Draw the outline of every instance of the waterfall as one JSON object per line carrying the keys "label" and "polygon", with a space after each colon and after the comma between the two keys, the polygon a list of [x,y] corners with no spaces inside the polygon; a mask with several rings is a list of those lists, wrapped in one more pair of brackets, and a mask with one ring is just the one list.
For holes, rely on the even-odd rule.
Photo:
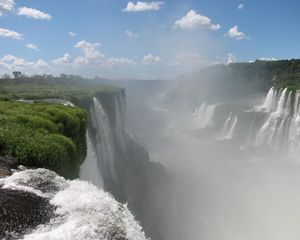
{"label": "waterfall", "polygon": [[202,129],[203,128],[212,127],[213,125],[213,121],[216,105],[217,104],[211,105],[207,105],[204,101],[198,109],[197,107],[194,113],[193,112],[193,116],[195,119],[195,125],[200,128]]}
{"label": "waterfall", "polygon": [[[300,94],[299,90],[294,92],[290,91],[286,88],[282,90],[271,90],[280,98],[273,98],[272,106],[276,106],[268,115],[260,128],[257,133],[255,141],[255,146],[266,145],[273,149],[286,149],[291,152],[300,152],[300,147],[299,143],[300,139],[300,127],[299,106],[299,102]],[[265,101],[270,98],[269,93],[268,94]]]}
{"label": "waterfall", "polygon": [[[68,181],[49,170],[43,169],[36,169],[34,170],[25,170],[20,172],[16,172],[11,176],[0,179],[0,189],[7,189],[12,191],[16,191],[28,192],[43,198],[50,202],[54,207],[55,213],[49,222],[41,224],[35,228],[26,230],[25,235],[17,239],[32,240],[48,239],[61,240],[84,239],[90,240],[95,239],[117,239],[140,240],[147,240],[140,225],[135,220],[133,216],[125,205],[119,203],[108,193],[87,182],[78,180]],[[19,216],[17,212],[12,214]],[[16,217],[13,221],[19,221]],[[12,240],[17,238],[8,238]]]}
{"label": "waterfall", "polygon": [[274,98],[276,98],[276,92],[272,86],[269,91],[262,106],[259,108],[266,111],[266,112],[270,112],[275,107],[274,104]]}
{"label": "waterfall", "polygon": [[232,116],[232,112],[230,112],[228,117],[227,118],[223,127],[221,135],[220,140],[227,139],[232,139],[234,135],[234,131],[237,123],[238,121],[238,119],[236,115],[233,117]]}
{"label": "waterfall", "polygon": [[[102,187],[106,190],[111,192],[119,200],[124,198],[124,193],[122,188],[124,183],[122,179],[123,175],[119,172],[123,171],[121,166],[126,164],[124,163],[128,157],[128,136],[125,131],[125,127],[126,105],[122,95],[116,94],[108,98],[99,98],[94,97],[90,109],[90,121],[89,130],[87,136],[88,140],[90,139],[91,143],[88,147],[88,153],[85,161],[81,168],[80,174],[81,180],[86,180],[91,182],[99,187]],[[99,177],[94,175],[98,173]]]}
{"label": "waterfall", "polygon": [[[116,177],[114,165],[115,155],[114,148],[113,135],[110,122],[108,117],[103,107],[99,101],[95,96],[93,99],[93,103],[91,106],[90,112],[91,120],[91,124],[94,129],[95,138],[95,148],[98,164],[99,170],[98,168],[100,174],[102,178],[109,176],[114,178]],[[87,179],[92,180],[93,179]]]}
{"label": "waterfall", "polygon": [[103,181],[102,177],[100,173],[101,166],[99,166],[97,159],[97,155],[95,151],[94,150],[89,134],[87,132],[86,136],[87,146],[87,155],[85,160],[81,166],[80,171],[80,179],[83,180],[92,182],[94,184],[99,187],[103,188]]}
{"label": "waterfall", "polygon": [[116,140],[118,143],[122,151],[124,152],[126,151],[125,140],[125,121],[124,121],[126,113],[126,105],[124,101],[123,102],[120,96],[116,96],[114,97],[115,111],[115,128]]}
{"label": "waterfall", "polygon": [[285,88],[282,92],[278,102],[278,104],[275,114],[279,116],[280,116],[285,113],[285,108],[284,110],[285,105],[286,101],[285,103],[286,98],[287,88]]}

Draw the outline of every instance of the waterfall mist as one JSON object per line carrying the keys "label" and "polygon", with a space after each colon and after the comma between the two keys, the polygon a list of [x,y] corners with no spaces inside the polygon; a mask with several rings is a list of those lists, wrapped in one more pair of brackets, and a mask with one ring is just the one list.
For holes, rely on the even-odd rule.
{"label": "waterfall mist", "polygon": [[[149,200],[157,203],[155,207],[160,211],[159,219],[164,219],[165,228],[164,239],[223,240],[246,239],[270,240],[279,239],[296,239],[300,237],[299,221],[300,209],[299,205],[300,193],[298,187],[300,183],[299,152],[299,92],[292,92],[286,89],[277,89],[271,88],[269,92],[250,94],[244,96],[228,97],[213,96],[211,89],[208,94],[204,95],[199,92],[199,96],[187,98],[188,94],[174,99],[174,90],[175,84],[170,83],[169,88],[165,87],[150,93],[135,89],[131,86],[127,86],[128,112],[128,128],[134,136],[135,140],[144,146],[149,152],[151,160],[162,163],[166,168],[171,177],[172,181],[158,187]],[[183,100],[180,105],[178,99]]]}

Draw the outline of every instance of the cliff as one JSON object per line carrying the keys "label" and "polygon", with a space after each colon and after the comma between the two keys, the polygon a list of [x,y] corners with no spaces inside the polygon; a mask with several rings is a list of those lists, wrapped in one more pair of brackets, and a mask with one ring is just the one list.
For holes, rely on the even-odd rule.
{"label": "cliff", "polygon": [[[86,148],[85,133],[87,128],[94,150],[97,154],[97,163],[99,175],[103,180],[103,189],[111,193],[119,202],[128,203],[128,207],[133,211],[137,218],[144,226],[149,235],[157,235],[155,227],[150,226],[153,219],[147,217],[150,202],[148,198],[153,188],[165,179],[166,173],[162,165],[150,161],[147,151],[136,143],[125,131],[126,105],[125,89],[104,85],[94,84],[90,82],[85,85],[81,83],[72,84],[51,84],[47,81],[42,80],[38,83],[26,78],[23,82],[19,79],[8,83],[4,80],[0,81],[0,99],[5,100],[0,103],[2,107],[2,121],[5,121],[5,127],[0,128],[0,144],[2,142],[0,154],[14,156],[19,163],[29,167],[44,167],[55,171],[65,177],[70,178],[78,178],[78,170],[86,154]],[[76,107],[45,103],[45,99],[51,100],[56,99],[71,101]],[[33,104],[16,102],[17,98]]]}

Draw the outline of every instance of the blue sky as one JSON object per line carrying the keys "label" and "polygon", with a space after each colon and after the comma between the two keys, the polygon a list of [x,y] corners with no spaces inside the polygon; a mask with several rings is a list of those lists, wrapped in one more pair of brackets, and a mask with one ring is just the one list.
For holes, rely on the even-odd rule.
{"label": "blue sky", "polygon": [[300,0],[265,0],[261,1],[255,0],[242,1],[230,0],[176,0],[154,1],[100,0],[0,0],[0,74],[7,73],[17,70],[30,74],[39,73],[50,73],[54,74],[67,73],[80,74],[84,76],[92,77],[96,75],[111,78],[138,78],[142,79],[167,78],[172,78],[179,74],[196,70],[212,64],[239,61],[251,61],[257,59],[280,59],[299,58],[300,48],[300,34],[299,30],[300,16]]}

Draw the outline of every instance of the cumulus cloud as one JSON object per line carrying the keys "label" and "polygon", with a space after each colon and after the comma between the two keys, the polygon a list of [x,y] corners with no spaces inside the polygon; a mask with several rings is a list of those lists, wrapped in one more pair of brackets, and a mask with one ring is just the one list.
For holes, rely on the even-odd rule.
{"label": "cumulus cloud", "polygon": [[77,34],[73,32],[69,32],[69,35],[73,37],[77,36]]}
{"label": "cumulus cloud", "polygon": [[125,32],[128,37],[135,38],[139,36],[137,33],[132,32],[128,30],[125,31]]}
{"label": "cumulus cloud", "polygon": [[155,1],[150,2],[146,2],[138,1],[135,5],[133,2],[129,1],[126,8],[125,8],[121,11],[128,12],[132,12],[147,11],[156,10],[156,11],[160,10],[161,6],[165,3],[163,1],[159,1],[155,2]]}
{"label": "cumulus cloud", "polygon": [[6,38],[10,38],[18,40],[21,40],[23,35],[19,33],[9,29],[1,28],[0,29],[0,37]]}
{"label": "cumulus cloud", "polygon": [[72,58],[70,54],[66,53],[65,53],[63,57],[53,60],[54,64],[59,65],[68,65],[72,64],[73,59]]}
{"label": "cumulus cloud", "polygon": [[49,20],[53,17],[47,13],[41,11],[36,9],[26,7],[22,7],[17,9],[17,15],[25,16],[29,18],[44,20]]}
{"label": "cumulus cloud", "polygon": [[53,60],[54,64],[58,65],[62,65],[69,66],[74,68],[91,67],[96,67],[109,68],[120,65],[134,65],[135,63],[131,59],[125,58],[109,58],[99,51],[98,49],[101,45],[98,43],[92,43],[84,40],[77,43],[76,43],[74,47],[80,49],[83,54],[82,56],[79,56],[73,59],[70,54],[66,53],[65,53],[63,57]]}
{"label": "cumulus cloud", "polygon": [[28,62],[22,58],[19,58],[9,54],[1,58],[0,59],[0,67],[11,70],[14,69],[22,69],[26,67],[32,66],[35,64],[32,62]]}
{"label": "cumulus cloud", "polygon": [[238,26],[236,25],[234,26],[230,29],[226,35],[231,38],[233,39],[240,40],[249,39],[249,37],[244,33],[238,30]]}
{"label": "cumulus cloud", "polygon": [[14,0],[0,0],[0,16],[1,16],[6,12],[10,12],[14,10],[14,4],[15,6]]}
{"label": "cumulus cloud", "polygon": [[227,64],[235,63],[237,60],[235,56],[233,55],[235,54],[229,53],[228,52],[227,59]]}
{"label": "cumulus cloud", "polygon": [[27,48],[35,51],[39,51],[39,49],[35,44],[31,43],[30,43],[26,45]]}
{"label": "cumulus cloud", "polygon": [[162,59],[158,56],[154,56],[151,54],[149,54],[145,56],[144,55],[143,62],[145,65],[151,65],[159,63],[161,60]]}
{"label": "cumulus cloud", "polygon": [[40,59],[35,63],[34,67],[38,69],[49,69],[49,67],[48,62],[47,64],[44,60]]}
{"label": "cumulus cloud", "polygon": [[0,59],[0,68],[5,69],[3,70],[13,71],[17,70],[21,71],[32,72],[48,72],[50,68],[50,65],[49,67],[48,63],[41,59],[35,62],[25,60],[25,59],[14,56],[10,54],[8,54],[1,58]]}
{"label": "cumulus cloud", "polygon": [[242,3],[238,5],[237,8],[239,10],[243,10],[245,7],[246,6]]}
{"label": "cumulus cloud", "polygon": [[175,22],[174,26],[177,28],[186,29],[194,29],[200,27],[204,27],[208,28],[212,30],[217,30],[221,28],[222,27],[218,24],[213,24],[211,19],[205,16],[199,14],[194,10],[192,9],[184,16]]}
{"label": "cumulus cloud", "polygon": [[75,66],[78,67],[84,66],[99,67],[109,68],[113,67],[117,65],[131,65],[135,63],[130,59],[126,58],[108,58],[102,53],[98,51],[99,43],[92,43],[85,41],[79,41],[75,46],[75,48],[79,48],[84,54],[84,56],[79,58],[75,59]]}

